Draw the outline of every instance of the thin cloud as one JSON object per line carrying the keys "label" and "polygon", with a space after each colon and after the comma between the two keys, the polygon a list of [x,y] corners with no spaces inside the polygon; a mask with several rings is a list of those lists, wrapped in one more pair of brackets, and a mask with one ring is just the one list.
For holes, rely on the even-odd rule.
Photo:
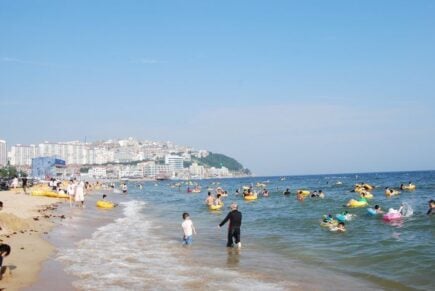
{"label": "thin cloud", "polygon": [[28,60],[18,59],[20,58],[7,57],[3,57],[0,59],[0,63],[5,63],[16,64],[32,66],[41,67],[46,67],[55,68],[66,69],[70,67],[58,65],[53,63],[45,62],[41,62]]}
{"label": "thin cloud", "polygon": [[9,63],[14,63],[27,65],[38,66],[54,66],[54,64],[43,62],[39,62],[24,60],[16,58],[7,57],[3,57],[1,60],[2,62]]}

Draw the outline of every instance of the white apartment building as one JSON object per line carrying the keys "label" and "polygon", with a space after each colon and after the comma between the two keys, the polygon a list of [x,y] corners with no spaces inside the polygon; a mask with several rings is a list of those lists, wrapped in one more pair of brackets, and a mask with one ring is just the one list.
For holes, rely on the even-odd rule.
{"label": "white apartment building", "polygon": [[124,166],[126,167],[121,167],[119,171],[119,178],[143,178],[144,176],[144,172],[142,168],[137,166]]}
{"label": "white apartment building", "polygon": [[121,148],[117,148],[114,152],[114,160],[117,162],[128,162],[136,160],[136,156],[137,156],[133,149],[128,147],[119,147]]}
{"label": "white apartment building", "polygon": [[165,164],[169,166],[172,171],[178,171],[183,169],[184,168],[183,163],[183,159],[181,156],[173,155],[166,155],[165,158]]}
{"label": "white apartment building", "polygon": [[142,163],[143,167],[143,173],[145,177],[155,178],[157,176],[162,175],[167,176],[165,175],[170,175],[172,171],[169,165],[156,164],[154,161],[152,161],[148,162]]}
{"label": "white apartment building", "polygon": [[185,152],[185,153],[182,154],[182,157],[184,161],[189,162],[191,161],[191,156],[190,154]]}
{"label": "white apartment building", "polygon": [[143,171],[144,177],[150,177],[154,178],[156,175],[156,163],[153,161],[149,162],[147,162],[143,163]]}
{"label": "white apartment building", "polygon": [[0,140],[0,166],[4,166],[7,165],[7,145],[5,140]]}
{"label": "white apartment building", "polygon": [[219,168],[211,167],[212,168],[208,169],[208,175],[211,177],[226,177],[231,176],[229,171],[228,168],[224,167]]}
{"label": "white apartment building", "polygon": [[112,151],[107,150],[106,148],[101,147],[97,147],[93,149],[94,153],[94,164],[99,164],[99,165],[107,163],[115,161],[114,160],[114,152]]}
{"label": "white apartment building", "polygon": [[201,178],[205,176],[206,172],[204,166],[200,166],[196,163],[192,163],[192,164],[189,168],[189,173],[193,176]]}
{"label": "white apartment building", "polygon": [[18,166],[30,166],[31,164],[32,158],[34,158],[38,156],[38,147],[32,144],[33,145],[22,145],[18,144],[11,147],[11,150],[9,154],[10,157],[10,161],[11,165]]}
{"label": "white apartment building", "polygon": [[90,177],[99,178],[107,178],[107,175],[106,168],[102,167],[93,167],[88,170],[88,174]]}
{"label": "white apartment building", "polygon": [[51,143],[47,142],[39,144],[39,156],[58,156],[65,160],[67,164],[89,164],[89,145],[75,141],[74,142],[60,143]]}

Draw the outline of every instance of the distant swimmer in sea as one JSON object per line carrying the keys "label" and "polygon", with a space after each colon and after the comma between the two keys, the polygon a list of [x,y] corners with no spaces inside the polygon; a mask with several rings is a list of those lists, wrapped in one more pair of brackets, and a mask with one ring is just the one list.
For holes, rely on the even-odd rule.
{"label": "distant swimmer in sea", "polygon": [[214,201],[213,205],[216,205],[217,206],[222,204],[223,203],[221,199],[221,194],[217,194],[216,199]]}
{"label": "distant swimmer in sea", "polygon": [[269,195],[269,191],[267,189],[263,189],[263,197],[268,197]]}
{"label": "distant swimmer in sea", "polygon": [[121,186],[122,193],[126,194],[128,191],[128,185],[127,187],[126,183],[123,183]]}
{"label": "distant swimmer in sea", "polygon": [[429,204],[429,208],[427,212],[427,215],[430,215],[435,214],[435,200],[431,199],[428,203]]}
{"label": "distant swimmer in sea", "polygon": [[319,198],[323,199],[325,196],[324,192],[321,190],[319,190],[318,194]]}
{"label": "distant swimmer in sea", "polygon": [[210,190],[208,193],[207,199],[206,197],[205,204],[208,206],[210,206],[214,204],[214,197],[212,196]]}
{"label": "distant swimmer in sea", "polygon": [[338,226],[332,226],[330,227],[330,231],[337,232],[344,232],[346,231],[345,226],[346,225],[342,222],[340,222],[336,225]]}
{"label": "distant swimmer in sea", "polygon": [[285,195],[290,195],[291,193],[288,187],[283,193]]}
{"label": "distant swimmer in sea", "polygon": [[377,214],[383,214],[384,212],[379,205],[375,205],[374,208]]}

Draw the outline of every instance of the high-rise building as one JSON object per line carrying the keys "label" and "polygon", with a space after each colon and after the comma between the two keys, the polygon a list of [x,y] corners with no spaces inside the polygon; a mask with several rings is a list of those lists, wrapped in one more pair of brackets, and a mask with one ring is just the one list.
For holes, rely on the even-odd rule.
{"label": "high-rise building", "polygon": [[38,147],[34,145],[22,145],[18,144],[11,147],[10,156],[10,161],[11,165],[18,166],[30,166],[31,164],[32,159],[38,156]]}
{"label": "high-rise building", "polygon": [[4,166],[7,165],[7,145],[5,140],[0,140],[0,166]]}
{"label": "high-rise building", "polygon": [[165,158],[165,164],[170,166],[171,170],[174,171],[182,170],[184,168],[183,163],[183,159],[181,156],[173,155],[166,155]]}
{"label": "high-rise building", "polygon": [[56,156],[60,157],[65,160],[67,164],[79,165],[84,164],[89,164],[89,159],[94,160],[93,155],[89,153],[89,145],[75,141],[74,142],[58,143],[51,143],[47,142],[39,144],[39,156],[45,157],[48,156]]}

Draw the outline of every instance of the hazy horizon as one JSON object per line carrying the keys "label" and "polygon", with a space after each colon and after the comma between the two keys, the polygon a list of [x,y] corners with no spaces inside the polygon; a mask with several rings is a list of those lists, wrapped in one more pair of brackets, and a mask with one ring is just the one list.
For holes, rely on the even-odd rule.
{"label": "hazy horizon", "polygon": [[0,9],[0,139],[5,139],[8,145],[38,143],[45,141],[94,140],[131,137],[160,141],[167,141],[224,154],[233,157],[258,176],[424,170],[431,170],[435,164],[435,58],[435,1],[310,1],[306,2],[276,1],[267,4],[261,1],[91,1],[72,2],[28,1],[1,1]]}

